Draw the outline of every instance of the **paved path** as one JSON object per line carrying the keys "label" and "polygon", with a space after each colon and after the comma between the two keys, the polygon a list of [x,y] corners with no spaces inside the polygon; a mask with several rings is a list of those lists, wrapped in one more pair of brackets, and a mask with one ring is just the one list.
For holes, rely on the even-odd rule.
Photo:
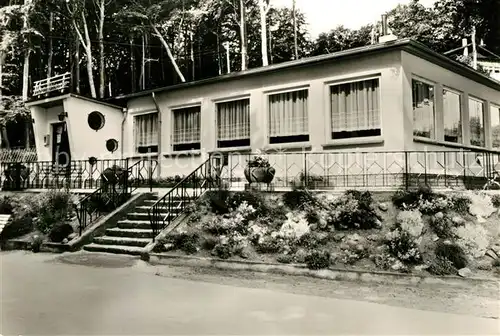
{"label": "paved path", "polygon": [[181,334],[198,335],[248,335],[389,334],[407,335],[442,334],[456,335],[469,334],[500,334],[498,320],[416,310],[355,301],[286,293],[262,289],[238,287],[172,278],[168,278],[168,268],[163,277],[155,276],[150,267],[130,258],[111,258],[99,267],[89,267],[55,261],[54,255],[34,254],[22,252],[1,252],[1,335],[98,335],[153,335]]}

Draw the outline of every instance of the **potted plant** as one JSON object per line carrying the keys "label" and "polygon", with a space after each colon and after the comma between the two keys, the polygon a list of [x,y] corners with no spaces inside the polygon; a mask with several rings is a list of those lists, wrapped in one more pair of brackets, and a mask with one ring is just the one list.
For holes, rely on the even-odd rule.
{"label": "potted plant", "polygon": [[264,183],[268,184],[272,182],[276,171],[270,164],[268,160],[259,156],[255,156],[255,157],[247,162],[247,166],[245,167],[244,172],[246,178],[249,183]]}

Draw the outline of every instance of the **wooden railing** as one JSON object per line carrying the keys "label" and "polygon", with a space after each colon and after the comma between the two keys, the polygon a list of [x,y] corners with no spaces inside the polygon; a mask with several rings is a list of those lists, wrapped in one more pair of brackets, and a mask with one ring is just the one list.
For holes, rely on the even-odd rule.
{"label": "wooden railing", "polygon": [[51,92],[58,91],[63,92],[69,87],[71,74],[68,72],[61,75],[51,77],[38,81],[34,82],[33,96],[38,96],[45,95]]}
{"label": "wooden railing", "polygon": [[17,149],[0,149],[0,163],[5,162],[30,162],[37,161],[37,155],[36,148],[21,148]]}

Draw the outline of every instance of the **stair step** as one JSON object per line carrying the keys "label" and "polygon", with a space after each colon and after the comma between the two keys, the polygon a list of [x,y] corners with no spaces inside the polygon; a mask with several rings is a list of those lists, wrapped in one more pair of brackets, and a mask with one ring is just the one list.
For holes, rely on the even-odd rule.
{"label": "stair step", "polygon": [[106,229],[106,236],[120,237],[139,238],[153,238],[153,231],[150,229],[126,229],[116,228]]}
{"label": "stair step", "polygon": [[[181,208],[177,206],[170,207],[162,206],[163,207],[155,208],[160,210],[160,212],[165,212],[165,213],[169,211],[176,212],[180,212],[181,210]],[[148,211],[152,208],[149,206],[137,206],[134,211],[134,212],[141,213],[148,213]]]}
{"label": "stair step", "polygon": [[[127,215],[127,219],[130,220],[148,220],[148,222],[150,218],[148,213],[128,213]],[[161,219],[164,218],[169,218],[167,217],[173,218],[177,216],[177,214],[175,213],[161,213],[158,215],[152,217]]]}
{"label": "stair step", "polygon": [[93,242],[99,245],[104,245],[129,246],[144,247],[149,244],[153,240],[150,238],[139,238],[117,237],[107,236],[98,237],[94,238]]}
{"label": "stair step", "polygon": [[129,219],[125,220],[122,220],[117,223],[118,227],[122,229],[149,229],[151,228],[151,224],[149,220],[134,220]]}
{"label": "stair step", "polygon": [[84,250],[92,252],[102,252],[118,254],[139,255],[144,251],[144,248],[135,246],[110,245],[103,245],[92,243],[93,244],[86,245],[84,246]]}

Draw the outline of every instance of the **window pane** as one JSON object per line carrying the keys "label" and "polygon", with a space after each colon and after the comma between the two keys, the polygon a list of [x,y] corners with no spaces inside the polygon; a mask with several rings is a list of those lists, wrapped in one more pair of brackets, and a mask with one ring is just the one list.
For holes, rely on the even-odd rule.
{"label": "window pane", "polygon": [[250,136],[250,126],[249,99],[248,99],[234,101],[221,103],[217,104],[218,140],[233,140],[249,138]]}
{"label": "window pane", "polygon": [[498,149],[500,149],[500,106],[491,105],[491,121],[492,143],[492,147]]}
{"label": "window pane", "polygon": [[271,144],[278,137],[286,140],[278,142],[285,142],[308,141],[308,135],[309,131],[308,126],[308,89],[271,95],[269,97],[269,135],[271,139]]}
{"label": "window pane", "polygon": [[460,106],[461,99],[459,94],[447,90],[443,90],[444,127],[444,133],[445,141],[460,143],[462,143],[462,136],[461,113],[461,104]]}
{"label": "window pane", "polygon": [[473,99],[469,99],[469,113],[470,139],[471,145],[485,147],[484,122],[484,106],[483,102]]}
{"label": "window pane", "polygon": [[413,122],[414,120],[413,133],[416,136],[431,138],[435,138],[435,116],[434,87],[430,85],[417,80],[412,80]]}
{"label": "window pane", "polygon": [[158,144],[158,112],[141,115],[134,117],[134,139],[136,151],[141,153],[144,152],[156,152]]}
{"label": "window pane", "polygon": [[175,110],[173,112],[174,120],[173,143],[174,145],[179,144],[185,144],[196,143],[200,142],[200,106],[186,108]]}
{"label": "window pane", "polygon": [[379,82],[378,78],[370,80],[362,81],[331,86],[330,90],[331,106],[331,119],[332,137],[333,139],[381,135],[380,124]]}

